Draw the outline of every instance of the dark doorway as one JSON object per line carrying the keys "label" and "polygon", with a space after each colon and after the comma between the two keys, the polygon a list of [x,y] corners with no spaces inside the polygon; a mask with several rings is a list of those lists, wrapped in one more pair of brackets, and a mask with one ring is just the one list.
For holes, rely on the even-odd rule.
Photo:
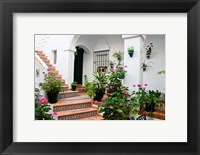
{"label": "dark doorway", "polygon": [[82,84],[82,80],[83,74],[82,76],[83,72],[83,59],[84,49],[81,48],[77,46],[76,48],[76,52],[77,51],[75,55],[74,66],[74,82],[75,80],[78,84]]}

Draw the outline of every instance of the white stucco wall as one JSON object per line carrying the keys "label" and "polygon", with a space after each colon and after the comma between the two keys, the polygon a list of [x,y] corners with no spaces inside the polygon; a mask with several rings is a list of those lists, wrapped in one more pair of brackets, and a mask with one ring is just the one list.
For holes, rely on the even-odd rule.
{"label": "white stucco wall", "polygon": [[[150,85],[146,88],[153,90],[158,90],[162,92],[165,92],[165,75],[157,75],[157,72],[161,70],[165,70],[165,35],[147,35],[147,38],[144,46],[143,53],[143,61],[144,59],[146,63],[151,62],[154,64],[149,64],[153,67],[151,68],[150,68],[145,72],[143,72],[143,83],[146,83]],[[147,59],[146,56],[146,52],[145,48],[149,43],[153,43],[154,47],[152,51],[152,54],[150,59]]]}
{"label": "white stucco wall", "polygon": [[[68,81],[68,67],[69,69],[67,58],[68,60],[68,54],[69,54],[67,50],[70,48],[72,37],[73,39],[73,35],[35,35],[35,50],[42,50],[50,60],[51,64],[53,65],[57,67],[56,68],[65,80]],[[57,63],[54,65],[53,62],[53,54],[52,52],[53,50],[57,50]]]}
{"label": "white stucco wall", "polygon": [[93,52],[96,51],[102,50],[109,49],[109,58],[110,60],[113,54],[113,53],[120,50],[123,51],[124,47],[123,39],[122,39],[121,35],[85,35],[81,36],[77,43],[77,46],[81,46],[84,50],[86,46],[86,52],[84,55],[83,76],[84,74],[88,75],[88,79],[91,80],[92,80],[93,68]]}
{"label": "white stucco wall", "polygon": [[[43,95],[44,95],[44,91],[39,87],[39,83],[43,82],[44,80],[44,76],[43,72],[46,73],[47,73],[47,68],[42,65],[38,60],[39,59],[35,58],[35,88],[41,89],[40,90],[40,94]],[[36,70],[40,71],[39,72],[39,75],[36,75]]]}
{"label": "white stucco wall", "polygon": [[[133,58],[129,58],[129,55],[127,53],[127,49],[124,44],[124,40],[121,35],[77,35],[74,40],[74,35],[35,35],[35,50],[41,50],[47,55],[50,60],[52,64],[53,56],[52,51],[57,49],[57,61],[56,68],[66,81],[69,85],[73,80],[74,62],[73,64],[74,58],[73,51],[76,46],[82,47],[85,51],[83,61],[84,62],[83,67],[83,76],[84,74],[88,75],[89,80],[92,80],[93,68],[93,51],[97,51],[102,50],[109,49],[109,59],[113,59],[112,58],[113,53],[120,50],[124,52],[124,55],[128,60],[133,61],[139,51],[136,52]],[[158,71],[165,69],[165,35],[147,35],[147,37],[141,55],[142,63],[144,59],[147,63],[150,61],[152,62],[152,69],[148,69],[146,72],[142,72],[141,80],[139,80],[149,84],[149,89],[155,90],[159,90],[163,92],[165,91],[165,75],[157,75]],[[151,42],[155,45],[150,59],[151,60],[146,59],[146,52],[145,47]],[[124,62],[124,65],[127,65],[130,71],[132,66]],[[131,85],[135,82],[130,80],[132,82],[127,85],[133,86]],[[143,46],[143,43],[137,46]],[[83,81],[84,83],[84,78]]]}

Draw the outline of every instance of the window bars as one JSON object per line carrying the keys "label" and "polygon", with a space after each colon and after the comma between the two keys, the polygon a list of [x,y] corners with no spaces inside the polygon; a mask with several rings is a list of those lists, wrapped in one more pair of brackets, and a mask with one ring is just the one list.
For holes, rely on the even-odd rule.
{"label": "window bars", "polygon": [[107,70],[109,61],[109,51],[107,50],[103,50],[105,51],[94,51],[93,58],[93,72],[96,72],[100,70],[101,67],[103,72]]}

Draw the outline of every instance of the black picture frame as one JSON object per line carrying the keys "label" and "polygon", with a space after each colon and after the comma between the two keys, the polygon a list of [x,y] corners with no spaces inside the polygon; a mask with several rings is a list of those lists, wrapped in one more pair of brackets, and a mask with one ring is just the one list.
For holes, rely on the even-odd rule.
{"label": "black picture frame", "polygon": [[[200,47],[199,41],[200,33],[200,4],[199,0],[92,0],[23,0],[0,0],[0,79],[0,150],[1,154],[12,154],[16,155],[25,154],[77,154],[96,154],[101,155],[114,154],[125,155],[127,154],[142,155],[150,154],[175,155],[181,154],[186,155],[196,155],[200,154],[200,116],[199,93],[200,83],[198,79],[200,76],[200,63],[197,62],[200,61],[199,47]],[[187,66],[188,72],[187,77],[188,81],[187,85],[188,101],[188,119],[182,121],[188,121],[188,143],[53,143],[19,143],[13,142],[13,72],[13,13],[46,13],[48,12],[55,13],[78,12],[85,12],[92,13],[96,12],[119,13],[126,13],[130,12],[141,13],[187,13],[188,28],[187,29],[188,42],[187,51],[188,56],[187,58],[188,62]]]}

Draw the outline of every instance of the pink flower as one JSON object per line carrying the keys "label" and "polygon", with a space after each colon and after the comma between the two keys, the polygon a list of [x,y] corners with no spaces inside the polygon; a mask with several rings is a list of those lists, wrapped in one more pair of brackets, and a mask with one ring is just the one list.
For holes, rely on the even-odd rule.
{"label": "pink flower", "polygon": [[47,71],[51,71],[51,68],[48,68]]}
{"label": "pink flower", "polygon": [[115,79],[116,78],[113,78],[113,82]]}
{"label": "pink flower", "polygon": [[123,95],[124,94],[128,94],[129,93],[125,90],[122,90]]}
{"label": "pink flower", "polygon": [[105,101],[105,98],[102,98],[101,101]]}
{"label": "pink flower", "polygon": [[129,101],[132,99],[130,98],[125,99],[128,101]]}
{"label": "pink flower", "polygon": [[100,68],[101,72],[103,69],[104,68]]}
{"label": "pink flower", "polygon": [[116,66],[116,69],[118,69],[118,66]]}
{"label": "pink flower", "polygon": [[137,87],[141,87],[141,84],[137,84]]}
{"label": "pink flower", "polygon": [[49,101],[45,98],[43,97],[39,100],[40,102],[40,103],[44,104],[48,102]]}
{"label": "pink flower", "polygon": [[144,84],[145,87],[149,86],[147,85],[149,84]]}
{"label": "pink flower", "polygon": [[123,103],[120,103],[119,106],[123,106]]}
{"label": "pink flower", "polygon": [[136,87],[135,83],[134,85],[133,83],[133,87]]}
{"label": "pink flower", "polygon": [[110,106],[110,109],[113,109],[113,106]]}
{"label": "pink flower", "polygon": [[129,66],[125,65],[124,68],[127,68]]}
{"label": "pink flower", "polygon": [[95,99],[94,104],[97,104],[99,102],[96,100]]}
{"label": "pink flower", "polygon": [[110,86],[110,89],[114,88],[112,87],[114,86]]}
{"label": "pink flower", "polygon": [[53,112],[53,116],[57,116],[59,114],[57,112]]}

